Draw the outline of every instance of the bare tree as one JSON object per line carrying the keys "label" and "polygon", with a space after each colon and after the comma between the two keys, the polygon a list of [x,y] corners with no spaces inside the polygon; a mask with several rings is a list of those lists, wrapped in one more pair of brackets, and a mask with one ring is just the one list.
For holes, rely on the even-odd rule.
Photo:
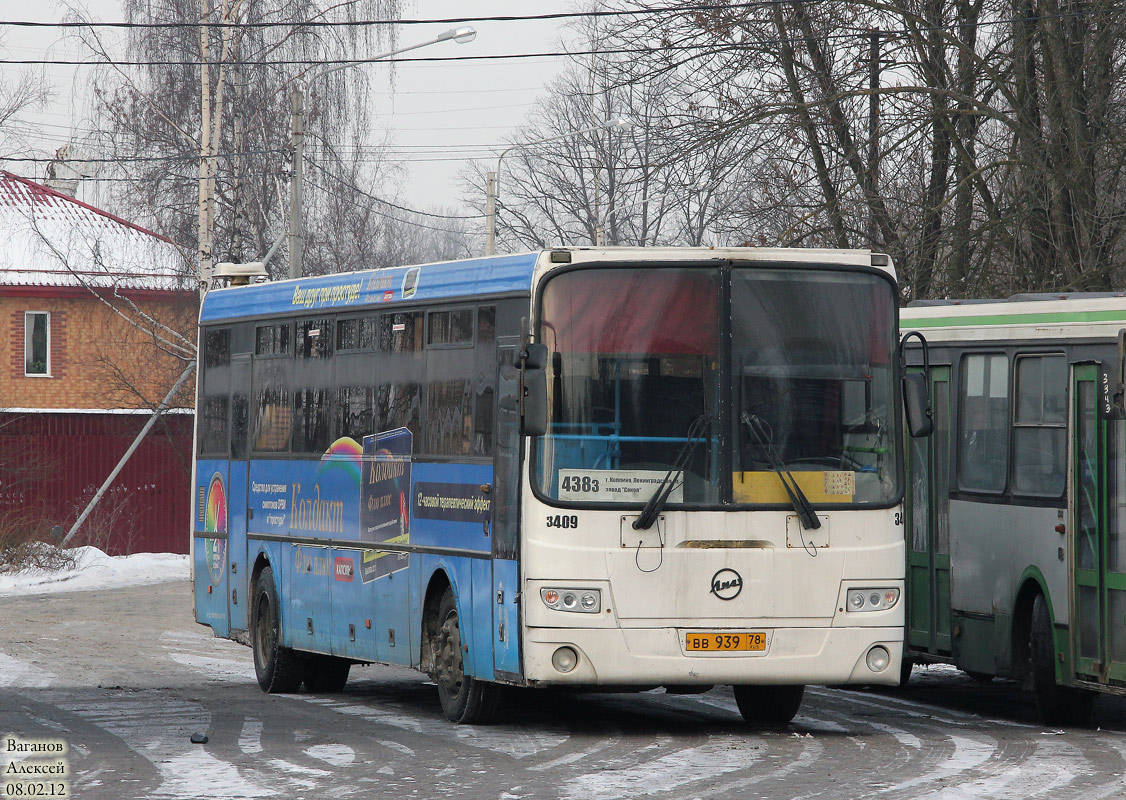
{"label": "bare tree", "polygon": [[[106,66],[95,87],[97,121],[102,133],[94,144],[120,163],[125,175],[116,201],[124,213],[145,222],[182,245],[196,249],[203,272],[216,257],[246,260],[261,256],[285,227],[283,192],[289,169],[289,91],[292,84],[326,61],[364,58],[377,44],[394,43],[395,29],[387,25],[347,25],[360,19],[391,19],[398,15],[399,0],[352,0],[333,4],[310,0],[273,0],[265,3],[225,0],[213,4],[191,0],[121,0],[125,20],[146,25],[129,29],[128,54],[138,67]],[[351,175],[362,166],[354,154],[373,151],[368,142],[366,75],[360,68],[328,74],[308,88],[309,134],[306,147],[311,160],[337,177],[330,191],[335,196],[356,185]],[[313,186],[306,192],[305,212],[313,221],[330,212],[330,198]],[[83,36],[93,52],[111,65],[111,49],[93,26]],[[321,256],[315,239],[310,246],[311,263]],[[363,182],[374,186],[378,172],[370,169]],[[346,154],[337,148],[340,142],[350,143]]]}
{"label": "bare tree", "polygon": [[[1,151],[5,156],[24,151],[23,132],[14,129],[14,124],[24,112],[38,110],[51,98],[52,93],[43,75],[28,70],[15,75],[10,74],[0,75],[0,143]],[[0,43],[4,42],[4,38],[0,38]]]}
{"label": "bare tree", "polygon": [[[724,179],[740,199],[729,215],[728,241],[799,243],[849,247],[869,245],[892,252],[900,268],[907,297],[998,293],[1049,288],[1107,288],[1122,281],[1122,160],[1126,149],[1111,131],[1122,123],[1125,55],[1120,32],[1126,10],[1108,0],[1078,5],[1036,0],[1011,4],[993,0],[894,0],[890,3],[787,3],[702,9],[686,0],[684,12],[626,16],[607,47],[631,54],[617,81],[621,87],[675,74],[691,96],[713,103],[716,123],[710,132],[697,127],[678,152],[682,159],[707,152],[717,141],[743,137],[739,168]],[[644,11],[645,3],[620,0],[601,6]],[[771,131],[770,136],[746,136],[748,130]],[[875,97],[879,115],[869,115]]]}
{"label": "bare tree", "polygon": [[[547,93],[528,116],[527,125],[506,146],[509,150],[498,176],[497,235],[502,247],[513,249],[554,244],[660,245],[704,243],[708,236],[718,236],[727,223],[724,186],[735,170],[734,154],[742,141],[741,136],[713,137],[715,118],[706,102],[674,73],[645,78],[632,75],[627,62],[611,54],[588,63],[578,60],[548,87]],[[597,20],[584,22],[576,37],[593,49],[609,37]],[[482,197],[486,170],[493,164],[477,164],[464,175],[468,191]],[[626,118],[632,126],[624,131],[599,129],[600,123],[613,118]],[[685,147],[702,132],[710,148]]]}

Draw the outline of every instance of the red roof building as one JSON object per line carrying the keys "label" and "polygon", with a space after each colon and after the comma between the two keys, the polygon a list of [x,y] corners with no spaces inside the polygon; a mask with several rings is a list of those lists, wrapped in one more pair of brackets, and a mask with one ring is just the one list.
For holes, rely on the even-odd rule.
{"label": "red roof building", "polygon": [[[166,238],[27,179],[0,170],[0,358],[0,546],[7,536],[39,536],[57,524],[67,531],[193,357],[199,294],[189,260]],[[188,552],[193,382],[189,380],[70,544],[93,544],[110,553],[149,551]]]}

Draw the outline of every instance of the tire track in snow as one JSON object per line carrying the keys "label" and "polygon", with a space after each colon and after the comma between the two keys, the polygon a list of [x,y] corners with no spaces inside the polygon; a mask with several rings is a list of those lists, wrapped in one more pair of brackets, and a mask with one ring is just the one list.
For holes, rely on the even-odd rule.
{"label": "tire track in snow", "polygon": [[142,692],[125,697],[116,697],[95,701],[76,701],[63,696],[55,702],[56,707],[116,736],[131,750],[152,764],[161,777],[161,784],[148,796],[187,800],[208,796],[239,800],[278,796],[282,787],[270,787],[243,775],[233,763],[219,759],[190,740],[191,733],[210,728],[211,715],[199,705],[162,698],[154,692]]}
{"label": "tire track in snow", "polygon": [[[743,748],[731,736],[713,737],[703,745],[683,748],[623,769],[609,769],[586,773],[567,780],[564,785],[562,795],[566,800],[616,800],[646,796],[678,789],[691,784],[712,780],[728,773],[748,768],[760,756],[757,752]],[[673,745],[671,737],[665,737],[664,745]]]}

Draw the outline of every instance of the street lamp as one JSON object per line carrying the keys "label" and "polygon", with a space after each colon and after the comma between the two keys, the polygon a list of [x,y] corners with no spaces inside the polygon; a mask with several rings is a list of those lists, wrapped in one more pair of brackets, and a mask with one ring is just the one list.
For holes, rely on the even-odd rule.
{"label": "street lamp", "polygon": [[586,133],[604,130],[627,129],[633,126],[632,121],[619,117],[613,117],[596,125],[529,142],[518,143],[510,146],[501,152],[498,158],[495,171],[488,172],[486,178],[486,231],[485,256],[495,255],[496,207],[498,177],[504,157],[514,149],[535,146]]}
{"label": "street lamp", "polygon": [[302,275],[303,254],[303,221],[302,217],[304,120],[304,107],[305,95],[310,85],[316,80],[334,72],[366,63],[383,60],[405,52],[451,40],[460,44],[474,41],[477,31],[472,27],[467,26],[448,30],[430,40],[388,51],[361,62],[334,65],[316,72],[303,83],[299,81],[293,87],[291,98],[291,144],[293,160],[293,177],[290,184],[289,278],[298,278]]}

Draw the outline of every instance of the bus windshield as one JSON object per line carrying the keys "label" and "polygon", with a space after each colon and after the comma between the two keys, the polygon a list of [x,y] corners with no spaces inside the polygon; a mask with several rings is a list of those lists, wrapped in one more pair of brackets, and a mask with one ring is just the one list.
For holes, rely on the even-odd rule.
{"label": "bus windshield", "polygon": [[840,504],[888,505],[898,499],[899,464],[895,446],[894,343],[894,292],[890,282],[875,274],[831,270],[738,266],[731,268],[668,266],[639,270],[612,268],[572,270],[551,278],[543,289],[539,336],[553,354],[549,368],[551,420],[548,434],[537,441],[535,472],[540,493],[553,500],[582,503],[638,504],[647,501],[673,469],[676,480],[665,507],[789,506],[791,499],[783,480],[794,481],[813,506]]}

